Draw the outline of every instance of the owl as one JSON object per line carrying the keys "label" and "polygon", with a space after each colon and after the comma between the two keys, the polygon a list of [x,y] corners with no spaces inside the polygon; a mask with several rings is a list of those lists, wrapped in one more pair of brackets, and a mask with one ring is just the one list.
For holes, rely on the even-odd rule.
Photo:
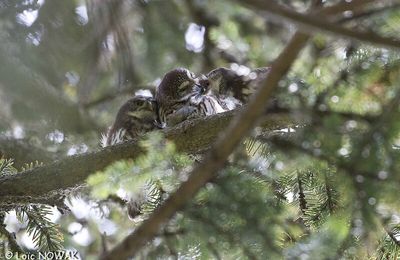
{"label": "owl", "polygon": [[244,75],[239,74],[237,71],[222,67],[213,70],[205,75],[209,82],[211,90],[218,94],[221,100],[227,99],[234,103],[232,104],[238,106],[247,103],[250,95],[254,93],[256,89],[260,84],[266,77],[270,69],[269,67],[264,67],[255,69]]}
{"label": "owl", "polygon": [[158,128],[159,124],[158,122],[157,103],[153,97],[142,96],[138,95],[130,99],[123,104],[119,110],[113,124],[106,134],[102,139],[102,145],[103,147],[119,143],[139,136],[145,133]]}
{"label": "owl", "polygon": [[159,107],[159,118],[162,123],[167,126],[172,126],[188,119],[220,113],[226,111],[216,97],[208,94],[210,84],[207,78],[203,76],[197,77],[195,74],[188,70],[183,68],[179,68],[166,73],[156,91],[156,97]]}

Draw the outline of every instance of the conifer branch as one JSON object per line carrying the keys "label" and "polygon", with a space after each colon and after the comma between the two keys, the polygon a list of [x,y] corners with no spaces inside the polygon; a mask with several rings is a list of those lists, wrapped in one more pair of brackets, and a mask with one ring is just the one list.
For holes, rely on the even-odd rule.
{"label": "conifer branch", "polygon": [[327,33],[340,37],[380,46],[395,49],[400,49],[400,40],[388,37],[384,37],[372,32],[364,32],[348,29],[342,26],[337,25],[334,23],[319,15],[311,16],[299,13],[271,1],[266,2],[261,0],[243,0],[242,2],[250,5],[258,10],[262,10],[269,13],[270,15],[279,17],[291,22],[299,25],[299,29],[306,33],[310,33],[314,30],[318,30]]}
{"label": "conifer branch", "polygon": [[[0,177],[0,196],[7,196],[10,200],[12,196],[39,196],[44,195],[53,190],[70,188],[83,183],[89,175],[103,169],[115,161],[126,159],[134,159],[145,152],[138,142],[138,140],[132,140],[128,142],[108,147],[96,152],[88,153],[67,157],[46,165],[29,170],[10,176],[4,176]],[[223,131],[238,111],[237,110],[204,118],[187,121],[173,128],[164,130],[164,133],[167,139],[174,142],[179,152],[191,153],[195,153],[201,150],[207,150],[214,142],[219,132]],[[300,123],[285,112],[281,114],[272,114],[265,116],[261,122],[264,129],[276,129],[283,128]]]}
{"label": "conifer branch", "polygon": [[0,157],[2,156],[5,158],[12,158],[14,162],[14,168],[20,169],[25,163],[30,162],[37,161],[45,163],[49,163],[55,159],[54,153],[49,152],[43,149],[41,149],[30,144],[25,140],[14,139],[10,138],[0,138]]}
{"label": "conifer branch", "polygon": [[305,212],[306,214],[307,206],[307,202],[306,202],[304,190],[302,180],[302,174],[299,172],[297,172],[297,180],[298,188],[299,204],[300,210],[304,216]]}
{"label": "conifer branch", "polygon": [[191,218],[200,222],[205,225],[207,225],[211,227],[226,238],[232,246],[233,245],[237,245],[243,252],[246,257],[253,260],[258,259],[256,255],[254,255],[248,247],[241,241],[239,237],[232,234],[230,232],[226,232],[221,226],[216,223],[213,219],[207,218],[197,213],[193,213],[192,215],[191,213]]}

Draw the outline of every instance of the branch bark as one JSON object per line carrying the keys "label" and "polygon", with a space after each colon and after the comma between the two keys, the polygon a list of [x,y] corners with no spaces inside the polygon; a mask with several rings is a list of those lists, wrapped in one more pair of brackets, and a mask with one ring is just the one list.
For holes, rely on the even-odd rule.
{"label": "branch bark", "polygon": [[[145,152],[139,145],[136,139],[132,141],[108,147],[99,151],[68,157],[40,167],[11,176],[0,177],[0,196],[37,196],[44,195],[50,191],[58,189],[63,189],[75,186],[85,181],[88,176],[93,173],[101,170],[113,162],[124,159],[134,159]],[[164,131],[166,138],[174,142],[179,152],[194,153],[199,150],[203,150],[208,149],[215,139],[220,131],[223,131],[237,112],[238,111],[231,111],[226,113],[220,114],[205,118],[201,118],[185,122],[173,128]],[[299,123],[288,114],[270,114],[264,118],[262,122],[265,129],[284,128]]]}
{"label": "branch bark", "polygon": [[26,163],[37,161],[41,162],[46,163],[52,162],[55,158],[54,152],[53,154],[43,149],[38,148],[30,144],[25,140],[21,140],[9,138],[0,138],[0,159],[3,155],[4,158],[10,158],[14,160],[14,167],[20,169]]}

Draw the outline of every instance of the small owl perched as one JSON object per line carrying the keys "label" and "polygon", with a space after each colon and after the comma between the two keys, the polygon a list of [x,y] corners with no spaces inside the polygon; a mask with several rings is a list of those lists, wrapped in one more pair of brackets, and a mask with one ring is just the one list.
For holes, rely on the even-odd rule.
{"label": "small owl perched", "polygon": [[153,97],[139,96],[135,96],[124,103],[119,110],[113,125],[108,131],[106,136],[103,136],[102,141],[102,146],[104,147],[122,142],[136,137],[152,130],[157,129],[158,125],[157,105],[155,100]]}
{"label": "small owl perched", "polygon": [[[104,147],[119,143],[139,136],[149,131],[157,129],[159,125],[158,121],[157,104],[154,98],[138,95],[130,99],[123,104],[119,110],[113,125],[108,131],[106,136],[103,136],[102,141],[102,146]],[[140,214],[142,206],[146,203],[145,193],[141,192],[125,198],[127,201],[127,208],[128,216],[132,219]]]}
{"label": "small owl perched", "polygon": [[230,97],[236,98],[236,104],[242,104],[247,103],[249,96],[254,93],[259,84],[265,79],[270,69],[269,67],[264,67],[255,69],[251,71],[245,75],[240,75],[237,71],[222,67],[213,70],[206,75],[210,83],[210,88],[218,94],[220,99],[224,99]]}
{"label": "small owl perched", "polygon": [[162,123],[168,126],[173,126],[187,119],[219,113],[226,111],[222,106],[217,98],[213,96],[207,95],[209,84],[208,80],[204,77],[196,77],[193,73],[186,69],[182,68],[178,68],[166,73],[156,91],[156,97],[159,107],[159,116]]}

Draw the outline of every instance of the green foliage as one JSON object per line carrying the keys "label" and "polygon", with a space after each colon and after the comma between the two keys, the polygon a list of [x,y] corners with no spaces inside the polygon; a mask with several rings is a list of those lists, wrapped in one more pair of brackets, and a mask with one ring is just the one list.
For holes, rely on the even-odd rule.
{"label": "green foliage", "polygon": [[105,199],[111,195],[115,195],[117,191],[122,190],[132,196],[145,192],[147,202],[144,206],[143,211],[149,213],[159,204],[162,196],[165,192],[169,193],[174,191],[184,177],[192,162],[189,156],[176,153],[174,144],[165,140],[161,134],[156,132],[148,134],[146,139],[141,141],[141,145],[147,152],[147,154],[139,157],[135,160],[130,160],[118,161],[107,167],[104,171],[91,175],[88,179],[88,183],[91,188],[91,194],[96,198],[101,199]]}
{"label": "green foliage", "polygon": [[377,257],[377,259],[381,260],[386,259],[397,259],[400,253],[400,245],[397,241],[396,243],[393,238],[397,238],[400,234],[400,229],[398,225],[394,227],[393,226],[392,230],[386,232],[388,233],[380,242]]}
{"label": "green foliage", "polygon": [[8,159],[0,158],[0,176],[12,175],[17,173],[17,171],[13,166],[13,161],[12,159]]}
{"label": "green foliage", "polygon": [[347,236],[349,231],[349,227],[347,224],[348,218],[335,218],[337,219],[332,219],[326,222],[319,230],[304,241],[297,243],[292,247],[287,249],[285,252],[285,258],[290,259],[295,259],[300,257],[306,257],[310,259],[330,259],[335,258],[340,250],[341,243],[345,240]]}
{"label": "green foliage", "polygon": [[43,251],[47,250],[52,251],[63,249],[63,235],[60,231],[58,225],[50,221],[48,215],[52,214],[51,207],[46,205],[31,205],[29,206],[24,206],[16,208],[16,213],[18,220],[22,223],[27,222],[27,233],[31,236],[34,243],[38,250]]}
{"label": "green foliage", "polygon": [[238,257],[255,258],[263,258],[278,257],[280,249],[275,237],[281,236],[282,230],[278,227],[281,222],[278,216],[282,212],[282,208],[275,203],[272,192],[266,183],[235,167],[229,167],[212,183],[208,184],[195,198],[186,209],[165,227],[165,234],[161,233],[162,242],[150,252],[150,257],[160,257],[166,254],[181,256],[188,254],[197,255],[196,259],[206,259],[217,257],[224,259],[229,259]]}
{"label": "green foliage", "polygon": [[22,168],[21,170],[24,171],[30,170],[35,168],[38,167],[43,166],[43,163],[41,162],[36,161],[34,162],[26,163]]}

